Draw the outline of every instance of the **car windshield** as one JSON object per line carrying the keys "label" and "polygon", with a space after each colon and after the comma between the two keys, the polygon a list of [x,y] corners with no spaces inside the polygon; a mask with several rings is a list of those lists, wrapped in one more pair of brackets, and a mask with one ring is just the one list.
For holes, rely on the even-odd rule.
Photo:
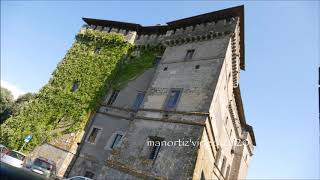
{"label": "car windshield", "polygon": [[7,155],[20,160],[23,161],[25,157],[25,156],[17,152],[13,151],[9,151],[7,154]]}
{"label": "car windshield", "polygon": [[34,165],[45,169],[47,170],[51,170],[53,167],[53,165],[48,162],[45,161],[40,159],[36,159],[34,162]]}

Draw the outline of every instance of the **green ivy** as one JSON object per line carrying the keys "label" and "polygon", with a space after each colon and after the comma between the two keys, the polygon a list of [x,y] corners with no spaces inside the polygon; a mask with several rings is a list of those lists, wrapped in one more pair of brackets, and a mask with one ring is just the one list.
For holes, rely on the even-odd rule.
{"label": "green ivy", "polygon": [[135,50],[139,53],[138,54],[134,56],[131,55],[125,59],[121,65],[122,66],[119,66],[120,69],[116,76],[112,85],[113,89],[120,89],[124,87],[127,83],[135,78],[141,74],[147,69],[154,67],[155,63],[155,60],[157,56],[162,54],[163,50],[161,47],[157,46],[153,47],[143,48],[139,50]]}
{"label": "green ivy", "polygon": [[[80,129],[83,129],[89,118],[90,113],[95,110],[109,88],[122,88],[129,81],[136,77],[147,69],[153,66],[154,60],[157,54],[164,50],[159,47],[147,47],[139,50],[140,55],[136,56],[131,56],[129,52],[136,51],[129,43],[127,43],[122,35],[114,33],[107,33],[91,30],[83,30],[76,36],[76,40],[63,59],[58,65],[47,85],[42,88],[34,99],[26,103],[17,116],[10,117],[6,122],[1,125],[1,136],[0,143],[14,149],[20,148],[26,135],[33,134],[32,140],[25,146],[24,150],[28,151],[40,144],[45,140],[49,140],[55,138],[64,133],[76,132]],[[63,126],[64,132],[53,133],[54,130]],[[76,82],[78,88],[74,91],[71,90]]]}

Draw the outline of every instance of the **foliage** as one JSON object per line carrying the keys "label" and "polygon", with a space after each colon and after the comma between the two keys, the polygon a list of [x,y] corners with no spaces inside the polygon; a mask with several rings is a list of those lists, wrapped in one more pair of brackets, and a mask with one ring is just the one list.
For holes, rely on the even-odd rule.
{"label": "foliage", "polygon": [[[87,121],[91,111],[95,110],[106,93],[109,88],[121,88],[129,81],[141,74],[148,68],[152,67],[155,58],[158,52],[164,50],[159,47],[153,47],[143,48],[138,56],[128,56],[132,50],[137,51],[128,43],[124,39],[122,35],[114,33],[107,33],[91,30],[86,30],[80,32],[76,37],[76,41],[67,53],[63,60],[59,63],[48,84],[43,87],[36,96],[25,102],[19,107],[16,114],[1,125],[1,136],[0,143],[4,144],[13,149],[18,149],[22,145],[24,137],[29,134],[33,134],[33,139],[23,148],[28,151],[45,140],[55,138],[64,133],[75,132],[83,128]],[[64,132],[53,133],[53,130],[64,126]]]}
{"label": "foliage", "polygon": [[[108,85],[114,77],[117,66],[122,58],[130,48],[130,44],[125,41],[122,35],[113,33],[104,33],[91,30],[87,30],[79,33],[76,37],[76,41],[53,73],[49,83],[42,88],[36,96],[32,100],[25,103],[18,115],[10,118],[1,125],[1,136],[0,143],[5,144],[10,148],[17,149],[22,145],[24,137],[29,134],[33,134],[33,138],[25,147],[26,150],[30,150],[35,146],[41,143],[50,136],[52,131],[59,124],[61,123],[69,125],[65,128],[65,132],[74,132],[84,127],[90,113],[97,105],[107,90]],[[70,91],[76,82],[78,82],[78,88],[74,91]]]}
{"label": "foliage", "polygon": [[37,95],[33,93],[27,93],[25,94],[24,94],[18,97],[14,102],[12,106],[12,114],[13,116],[17,116],[22,109],[24,105],[25,104],[29,101],[30,101]]}
{"label": "foliage", "polygon": [[2,87],[1,88],[0,105],[0,114],[1,118],[0,119],[0,123],[1,123],[5,120],[10,116],[12,111],[13,97],[12,93],[7,89]]}
{"label": "foliage", "polygon": [[125,61],[121,64],[119,72],[116,77],[112,86],[115,89],[120,89],[124,87],[127,83],[141,74],[147,69],[153,67],[155,62],[156,56],[159,54],[164,50],[159,47],[155,46],[156,47],[151,47],[142,49],[138,51],[133,51],[134,52],[138,52],[138,55],[132,56],[127,57]]}

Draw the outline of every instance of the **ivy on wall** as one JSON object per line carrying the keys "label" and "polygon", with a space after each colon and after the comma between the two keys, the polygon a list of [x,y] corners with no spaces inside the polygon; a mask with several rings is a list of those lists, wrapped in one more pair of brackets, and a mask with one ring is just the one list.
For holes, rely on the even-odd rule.
{"label": "ivy on wall", "polygon": [[[76,132],[84,127],[89,118],[90,112],[95,110],[109,88],[115,88],[119,89],[125,86],[128,82],[136,77],[147,69],[153,66],[156,55],[161,54],[164,49],[158,46],[142,48],[138,51],[124,39],[123,35],[112,33],[107,33],[91,30],[83,30],[76,36],[76,40],[63,59],[58,65],[47,85],[42,88],[35,98],[26,103],[17,116],[10,117],[6,122],[1,125],[1,136],[0,143],[5,145],[13,149],[18,149],[22,146],[24,138],[29,134],[33,135],[32,140],[25,146],[24,150],[28,151],[40,144],[45,140],[49,140],[60,135],[53,132],[62,126],[64,130],[61,134],[66,133]],[[128,56],[129,52],[139,52],[137,56]]]}
{"label": "ivy on wall", "polygon": [[[113,78],[116,70],[121,60],[127,53],[131,45],[127,43],[122,35],[113,33],[106,33],[90,30],[86,30],[81,32],[76,36],[76,40],[64,58],[58,65],[47,85],[42,88],[34,99],[28,102],[22,109],[18,116],[9,118],[6,122],[1,125],[1,143],[13,149],[17,149],[22,146],[24,137],[29,134],[33,135],[32,139],[25,147],[26,150],[30,150],[41,143],[50,136],[52,131],[57,125],[62,123],[67,125],[64,132],[73,132],[83,128],[91,111],[95,109],[98,103],[107,90],[108,86]],[[76,82],[78,87],[74,87]]]}
{"label": "ivy on wall", "polygon": [[146,69],[154,67],[156,62],[155,61],[157,56],[162,54],[164,50],[163,47],[159,46],[145,46],[137,50],[133,49],[129,56],[123,61],[119,67],[120,68],[112,84],[112,88],[115,89],[120,89],[124,87],[127,83],[135,78],[139,75],[143,73]]}

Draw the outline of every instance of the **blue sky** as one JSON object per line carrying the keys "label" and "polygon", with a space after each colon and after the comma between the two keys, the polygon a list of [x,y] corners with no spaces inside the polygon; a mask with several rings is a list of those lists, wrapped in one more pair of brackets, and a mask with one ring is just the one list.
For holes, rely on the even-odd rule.
{"label": "blue sky", "polygon": [[243,4],[245,5],[245,24],[246,70],[241,73],[241,87],[247,121],[254,127],[257,144],[252,162],[249,169],[248,179],[319,179],[319,127],[318,120],[317,69],[319,62],[320,39],[319,34],[320,30],[319,26],[320,8],[319,2],[314,1],[304,2],[273,2],[207,1],[203,2],[199,1],[173,2],[168,1],[150,2],[106,2],[100,1],[94,2],[76,1],[62,2],[36,1],[28,2],[18,1],[10,2],[1,0],[1,78],[2,82],[10,85],[20,92],[36,92],[48,81],[51,74],[74,40],[75,35],[83,23],[80,17],[88,17],[133,22],[148,25],[162,24],[177,19]]}

